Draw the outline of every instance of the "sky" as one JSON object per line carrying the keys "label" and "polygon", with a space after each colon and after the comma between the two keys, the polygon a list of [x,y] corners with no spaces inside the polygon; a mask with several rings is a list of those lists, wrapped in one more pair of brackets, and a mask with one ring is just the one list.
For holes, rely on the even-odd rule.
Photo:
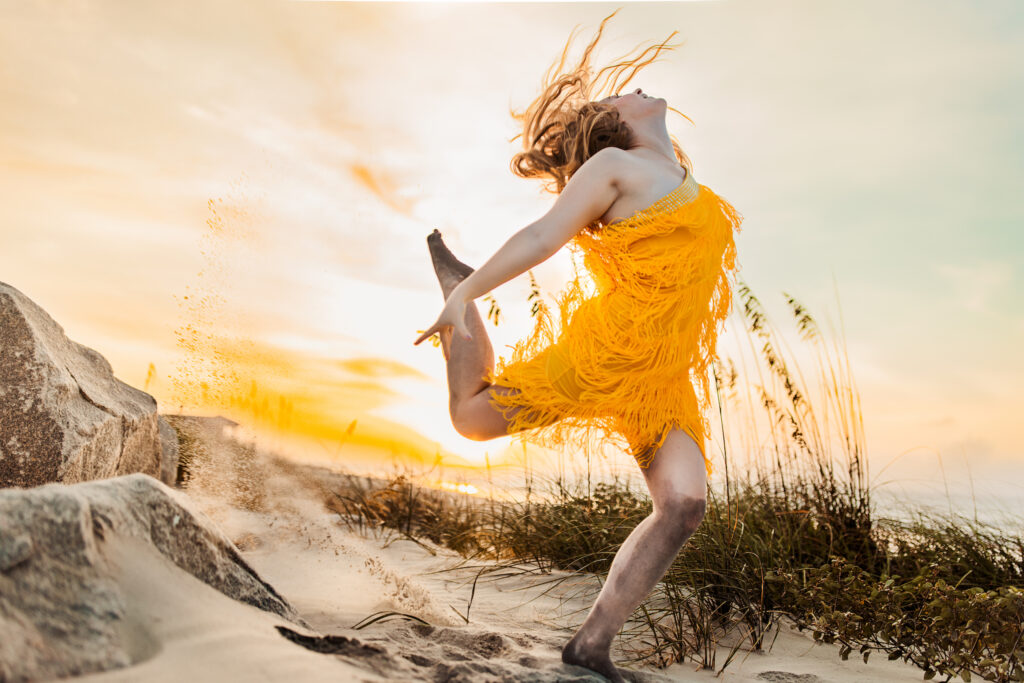
{"label": "sky", "polygon": [[[81,1],[7,3],[0,25],[0,278],[45,308],[73,339],[103,353],[121,380],[156,395],[163,412],[235,412],[330,449],[339,439],[478,462],[506,453],[511,441],[468,442],[450,427],[442,352],[412,341],[438,316],[442,302],[423,239],[436,226],[463,261],[479,266],[516,231],[544,214],[554,197],[508,170],[518,131],[509,111],[524,108],[539,91],[541,77],[575,28],[577,52],[615,7],[596,57],[610,59],[675,32],[680,46],[643,70],[630,85],[666,99],[694,122],[670,114],[668,126],[692,161],[695,178],[729,200],[745,217],[737,242],[741,275],[781,327],[786,327],[785,291],[843,338],[860,395],[871,467],[908,478],[936,471],[1005,481],[1005,471],[1023,471],[1024,297],[1024,9],[1020,2],[842,2],[756,0],[661,3],[370,3],[245,0],[122,3]],[[530,330],[527,278],[521,277],[494,290],[503,317],[489,330],[497,355]],[[533,271],[548,302],[568,279],[571,264],[564,250]],[[740,322],[729,319],[720,349],[727,354],[743,346]]]}

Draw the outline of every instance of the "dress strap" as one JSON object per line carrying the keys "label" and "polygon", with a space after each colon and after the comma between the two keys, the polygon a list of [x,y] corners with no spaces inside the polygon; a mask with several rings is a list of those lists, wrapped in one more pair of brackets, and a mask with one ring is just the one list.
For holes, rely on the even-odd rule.
{"label": "dress strap", "polygon": [[646,215],[656,213],[667,212],[692,201],[698,196],[700,184],[692,177],[694,176],[687,170],[686,176],[683,182],[674,190],[657,201],[649,207],[640,213]]}

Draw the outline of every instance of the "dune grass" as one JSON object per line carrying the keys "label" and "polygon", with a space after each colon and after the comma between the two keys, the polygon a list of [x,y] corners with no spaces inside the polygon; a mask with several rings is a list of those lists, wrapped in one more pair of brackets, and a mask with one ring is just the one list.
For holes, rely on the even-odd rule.
{"label": "dune grass", "polygon": [[[706,516],[661,583],[637,611],[621,642],[631,661],[663,665],[689,660],[709,669],[724,670],[740,648],[767,649],[784,622],[811,631],[816,639],[839,644],[838,655],[845,659],[855,648],[866,661],[873,651],[920,666],[925,677],[1024,681],[1024,539],[960,515],[918,511],[908,520],[885,517],[872,507],[859,398],[845,349],[827,343],[810,313],[790,295],[785,298],[804,344],[802,365],[796,362],[748,286],[737,288],[745,339],[757,363],[741,372],[730,358],[715,366],[716,410],[721,430],[721,484],[710,488]],[[499,501],[418,486],[413,475],[403,474],[387,482],[351,475],[325,498],[326,505],[355,530],[385,528],[452,548],[468,559],[488,559],[490,573],[513,569],[543,573],[553,569],[606,573],[621,542],[652,509],[649,497],[621,480],[597,483],[531,477],[530,486],[544,488],[542,500]],[[742,464],[733,460],[736,453],[747,456]]]}

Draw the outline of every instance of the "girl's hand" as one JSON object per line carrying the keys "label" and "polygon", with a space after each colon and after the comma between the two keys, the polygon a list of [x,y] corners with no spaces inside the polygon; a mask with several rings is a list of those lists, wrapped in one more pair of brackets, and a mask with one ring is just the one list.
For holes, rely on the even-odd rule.
{"label": "girl's hand", "polygon": [[415,341],[413,345],[418,345],[426,339],[448,327],[453,327],[455,333],[468,340],[472,338],[465,323],[466,303],[464,299],[458,295],[457,290],[453,290],[451,295],[449,296],[441,313],[433,325],[429,328]]}

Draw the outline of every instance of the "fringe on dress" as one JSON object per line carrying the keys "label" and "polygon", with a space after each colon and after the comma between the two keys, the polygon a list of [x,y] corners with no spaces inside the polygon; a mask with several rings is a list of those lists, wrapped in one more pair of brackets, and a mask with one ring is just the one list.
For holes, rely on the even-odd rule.
{"label": "fringe on dress", "polygon": [[[558,322],[542,301],[533,332],[500,358],[487,381],[517,390],[506,394],[492,393],[491,403],[511,420],[507,432],[548,448],[576,447],[589,455],[608,442],[627,451],[646,469],[672,427],[683,428],[700,447],[709,477],[713,470],[705,445],[710,429],[706,414],[710,407],[709,364],[717,358],[717,337],[733,301],[730,275],[738,269],[734,232],[739,232],[743,216],[727,201],[696,181],[688,171],[682,184],[650,206],[595,231],[583,230],[569,242],[575,271],[573,279],[557,297]],[[584,273],[576,264],[582,256]],[[521,409],[509,418],[512,409]]]}

